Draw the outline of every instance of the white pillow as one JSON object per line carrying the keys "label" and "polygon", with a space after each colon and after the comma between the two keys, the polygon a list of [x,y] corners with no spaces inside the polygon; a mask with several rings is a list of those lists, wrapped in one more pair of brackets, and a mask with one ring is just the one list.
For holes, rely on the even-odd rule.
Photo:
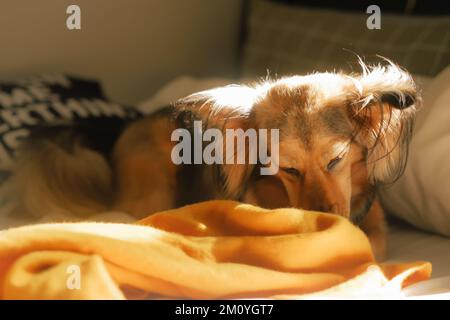
{"label": "white pillow", "polygon": [[408,163],[404,175],[393,185],[385,188],[380,192],[382,203],[388,212],[422,229],[444,235],[450,236],[450,66],[425,85],[426,89],[423,93],[423,107],[418,111],[415,133],[411,143]]}
{"label": "white pillow", "polygon": [[224,78],[196,78],[188,76],[181,76],[171,81],[164,86],[154,95],[150,98],[138,104],[137,108],[145,114],[151,113],[171,103],[192,93],[217,87],[227,85],[234,82],[233,80]]}

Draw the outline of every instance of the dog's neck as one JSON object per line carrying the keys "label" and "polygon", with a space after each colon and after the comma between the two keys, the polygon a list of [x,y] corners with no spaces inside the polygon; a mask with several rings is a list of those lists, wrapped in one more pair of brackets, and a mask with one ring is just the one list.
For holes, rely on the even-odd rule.
{"label": "dog's neck", "polygon": [[376,192],[375,187],[370,187],[364,197],[352,202],[351,210],[350,219],[355,225],[360,225],[369,212],[371,208],[376,197]]}

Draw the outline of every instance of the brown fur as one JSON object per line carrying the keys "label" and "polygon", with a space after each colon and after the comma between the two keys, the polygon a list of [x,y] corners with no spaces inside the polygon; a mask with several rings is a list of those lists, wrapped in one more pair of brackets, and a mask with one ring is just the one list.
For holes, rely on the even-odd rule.
{"label": "brown fur", "polygon": [[[42,149],[35,149],[24,158],[25,173],[15,175],[15,186],[27,191],[21,193],[17,208],[31,212],[46,212],[42,209],[53,211],[68,211],[81,216],[104,210],[115,210],[127,212],[141,218],[158,211],[208,199],[234,199],[272,208],[291,206],[305,209],[330,212],[344,216],[359,224],[369,236],[378,256],[384,256],[384,219],[382,210],[374,194],[377,184],[394,180],[401,174],[405,163],[415,107],[419,99],[414,83],[406,72],[391,64],[386,67],[363,68],[363,74],[351,75],[329,73],[290,77],[249,86],[231,86],[197,93],[180,100],[167,110],[133,123],[122,134],[115,145],[110,162],[110,169],[104,169],[107,163],[93,152],[80,149],[69,156],[60,149],[57,143]],[[260,176],[256,169],[262,165],[176,165],[171,162],[170,153],[175,143],[170,141],[171,132],[177,128],[190,128],[194,119],[202,120],[206,128],[217,128],[223,131],[228,128],[280,128],[280,170],[275,176]]]}

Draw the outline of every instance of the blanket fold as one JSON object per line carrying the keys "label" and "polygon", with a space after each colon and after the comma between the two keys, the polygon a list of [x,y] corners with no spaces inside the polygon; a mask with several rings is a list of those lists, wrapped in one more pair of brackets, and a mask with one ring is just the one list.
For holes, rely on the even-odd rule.
{"label": "blanket fold", "polygon": [[402,286],[426,279],[431,275],[431,264],[423,262],[383,265],[375,263],[368,239],[361,230],[344,218],[335,215],[294,209],[269,210],[231,201],[209,201],[152,215],[134,224],[102,223],[66,223],[33,225],[0,231],[0,299],[114,299],[137,298],[199,298],[203,299],[261,297],[297,298],[320,297],[361,297],[368,292],[373,295],[399,294]]}

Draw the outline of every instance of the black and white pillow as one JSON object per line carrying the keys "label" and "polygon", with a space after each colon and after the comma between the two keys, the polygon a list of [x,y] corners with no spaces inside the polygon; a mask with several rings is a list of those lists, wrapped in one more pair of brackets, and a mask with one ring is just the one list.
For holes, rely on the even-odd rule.
{"label": "black and white pillow", "polygon": [[130,120],[135,119],[141,115],[136,109],[111,102],[106,99],[98,82],[61,74],[33,76],[20,80],[0,82],[0,172],[6,175],[14,160],[14,155],[21,142],[28,137],[33,128],[45,125],[69,125],[82,121],[86,121],[123,120]]}

